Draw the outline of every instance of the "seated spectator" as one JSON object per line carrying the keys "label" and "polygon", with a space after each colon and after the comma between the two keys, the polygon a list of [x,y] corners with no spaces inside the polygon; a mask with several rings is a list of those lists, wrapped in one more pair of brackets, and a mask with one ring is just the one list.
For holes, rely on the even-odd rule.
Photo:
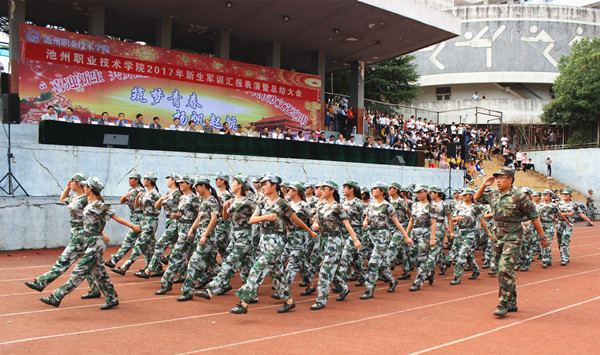
{"label": "seated spectator", "polygon": [[135,128],[144,128],[143,115],[140,113],[139,112],[136,116],[136,121],[132,123],[132,127]]}
{"label": "seated spectator", "polygon": [[444,169],[450,169],[450,164],[444,158],[440,158],[438,165],[439,168]]}
{"label": "seated spectator", "polygon": [[343,134],[340,133],[338,136],[338,138],[335,142],[336,145],[346,145],[346,140],[343,135]]}
{"label": "seated spectator", "polygon": [[275,129],[275,130],[272,135],[272,138],[275,139],[283,139],[284,137],[282,132],[280,128],[281,127],[276,126]]}
{"label": "seated spectator", "polygon": [[187,127],[185,127],[185,131],[190,132],[199,132],[194,121],[192,120],[190,120]]}
{"label": "seated spectator", "polygon": [[523,153],[521,157],[521,166],[523,167],[523,171],[526,171],[524,165],[528,162],[527,153]]}
{"label": "seated spectator", "polygon": [[169,131],[170,130],[184,131],[184,129],[180,124],[180,120],[179,118],[175,118],[173,121],[173,124],[169,127]]}
{"label": "seated spectator", "polygon": [[367,147],[372,148],[373,146],[372,142],[372,138],[369,136],[368,136],[363,144],[363,147]]}
{"label": "seated spectator", "polygon": [[299,131],[296,137],[295,136],[295,140],[301,141],[305,141],[304,133],[303,131]]}
{"label": "seated spectator", "polygon": [[259,135],[260,138],[270,138],[269,128],[266,125],[262,130],[260,134]]}
{"label": "seated spectator", "polygon": [[287,128],[286,131],[286,133],[284,135],[284,139],[289,140],[295,139],[294,138],[294,134],[293,136],[291,128]]}
{"label": "seated spectator", "polygon": [[73,109],[70,107],[69,106],[66,110],[66,115],[62,118],[67,122],[81,122],[79,118],[77,116],[73,115]]}
{"label": "seated spectator", "polygon": [[335,137],[334,135],[330,135],[329,140],[326,142],[330,144],[335,144]]}
{"label": "seated spectator", "polygon": [[319,138],[318,136],[318,142],[321,143],[325,143],[327,142],[326,133],[327,132],[323,131],[320,134]]}
{"label": "seated spectator", "polygon": [[[391,147],[390,142],[389,140],[386,140],[384,144],[380,147],[383,149],[392,149],[392,145]],[[382,139],[381,141],[383,141]]]}
{"label": "seated spectator", "polygon": [[376,143],[372,146],[375,148],[382,148],[383,144],[383,140],[380,136],[378,139],[377,137]]}
{"label": "seated spectator", "polygon": [[308,136],[306,140],[310,142],[317,142],[318,140],[318,138],[315,131],[311,131],[309,136]]}
{"label": "seated spectator", "polygon": [[47,113],[43,115],[42,115],[41,119],[44,120],[58,120],[58,116],[55,111],[55,109],[53,105],[49,105],[48,107],[47,105]]}
{"label": "seated spectator", "polygon": [[527,163],[524,163],[523,166],[523,171],[526,172],[528,170],[535,170],[535,166],[532,161],[531,159],[528,159]]}
{"label": "seated spectator", "polygon": [[90,119],[90,123],[96,122],[97,125],[104,125],[108,123],[109,121],[109,116],[108,112],[103,112],[101,118],[94,119]]}
{"label": "seated spectator", "polygon": [[226,122],[223,124],[223,128],[220,130],[221,134],[228,135],[232,135],[233,133],[228,122]]}
{"label": "seated spectator", "polygon": [[201,132],[204,133],[214,133],[214,129],[211,127],[210,123],[210,119],[206,118],[205,120],[204,118],[204,124],[201,129]]}
{"label": "seated spectator", "polygon": [[482,177],[486,176],[486,175],[483,169],[483,164],[481,160],[479,160],[475,165],[476,170],[479,176]]}
{"label": "seated spectator", "polygon": [[352,146],[356,146],[359,144],[355,141],[355,137],[353,136],[351,136],[349,140],[346,143],[347,145]]}
{"label": "seated spectator", "polygon": [[119,113],[118,115],[118,119],[119,120],[115,121],[115,126],[123,127],[127,125],[128,123],[125,119],[125,114],[123,113]]}
{"label": "seated spectator", "polygon": [[157,129],[161,130],[162,128],[162,126],[160,124],[160,118],[158,117],[154,117],[153,119],[153,123],[148,127],[151,129]]}

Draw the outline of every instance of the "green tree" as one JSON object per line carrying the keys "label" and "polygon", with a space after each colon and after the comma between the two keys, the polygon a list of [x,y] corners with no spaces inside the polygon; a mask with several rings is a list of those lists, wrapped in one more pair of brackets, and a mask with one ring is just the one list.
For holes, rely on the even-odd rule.
{"label": "green tree", "polygon": [[[419,88],[417,84],[419,78],[414,61],[414,56],[410,55],[404,55],[376,65],[368,66],[365,69],[365,81],[364,85],[365,93],[365,99],[387,102],[395,104],[405,103],[409,103],[416,98],[419,93]],[[334,73],[333,86],[335,93],[349,95],[350,93],[350,70],[346,70]],[[330,87],[325,87],[330,90]]]}
{"label": "green tree", "polygon": [[544,107],[542,118],[544,122],[564,127],[568,125],[573,128],[573,140],[568,143],[584,143],[580,140],[589,140],[585,138],[588,134],[590,124],[598,123],[600,111],[600,38],[584,38],[574,43],[572,47],[572,52],[568,55],[561,57],[558,67],[560,72],[553,86],[555,94],[554,99]]}

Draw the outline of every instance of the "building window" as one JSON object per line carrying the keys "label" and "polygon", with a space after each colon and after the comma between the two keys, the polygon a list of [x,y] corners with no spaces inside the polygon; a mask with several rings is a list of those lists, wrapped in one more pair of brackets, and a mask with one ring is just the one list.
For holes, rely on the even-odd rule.
{"label": "building window", "polygon": [[451,87],[439,87],[437,88],[436,89],[436,95],[437,101],[446,101],[451,99]]}

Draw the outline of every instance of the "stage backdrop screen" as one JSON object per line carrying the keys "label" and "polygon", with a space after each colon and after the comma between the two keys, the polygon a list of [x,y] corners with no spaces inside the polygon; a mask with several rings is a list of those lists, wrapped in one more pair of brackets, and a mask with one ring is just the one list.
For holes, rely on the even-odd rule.
{"label": "stage backdrop screen", "polygon": [[143,114],[145,123],[151,123],[153,117],[158,116],[163,127],[168,127],[176,117],[183,126],[191,120],[200,126],[208,118],[212,127],[220,129],[226,121],[234,130],[240,125],[245,129],[265,126],[268,122],[276,123],[282,128],[290,127],[294,130],[317,130],[319,125],[321,80],[318,76],[160,48],[29,25],[20,24],[19,86],[21,123],[37,123],[50,105],[54,105],[59,117],[63,117],[67,107],[71,107],[84,124],[92,118],[99,118],[105,110],[113,121],[121,111],[125,113],[127,122],[133,122],[137,113]]}

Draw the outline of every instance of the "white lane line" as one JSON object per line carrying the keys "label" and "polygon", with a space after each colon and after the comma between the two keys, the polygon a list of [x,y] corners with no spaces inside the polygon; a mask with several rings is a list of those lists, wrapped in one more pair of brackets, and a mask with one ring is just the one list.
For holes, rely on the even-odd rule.
{"label": "white lane line", "polygon": [[[322,327],[303,330],[264,338],[249,340],[244,342],[229,344],[208,349],[202,349],[193,352],[198,352],[223,348],[280,337],[298,334],[350,324],[407,312],[414,310],[422,309],[473,298],[485,295],[497,293],[497,290],[491,291],[450,300],[435,303],[389,313],[364,318],[326,326]],[[143,326],[195,319],[211,316],[225,315],[229,312],[216,313],[178,318],[139,323],[105,328],[93,329],[82,331],[43,336],[16,340],[0,343],[0,345],[6,345],[46,339],[56,338],[68,336],[86,334],[110,330],[122,329]],[[568,275],[561,276],[522,285],[520,287],[551,281],[558,279],[576,276],[593,272],[600,271],[600,268]],[[266,306],[253,308],[257,310],[278,307],[279,305]],[[296,303],[312,302],[315,299],[297,301]],[[86,306],[78,306],[70,308],[80,308]]]}
{"label": "white lane line", "polygon": [[486,335],[511,327],[546,316],[588,303],[600,300],[600,296],[580,302],[563,307],[541,314],[528,318],[499,327],[491,329],[487,331],[479,333],[466,337],[449,342],[425,349],[415,352],[411,353],[411,355],[423,354],[424,353],[436,350],[459,343],[480,337]]}
{"label": "white lane line", "polygon": [[[144,284],[150,284],[154,282],[148,281],[141,281],[143,282],[139,282],[127,283],[119,284],[113,283],[114,287],[119,287],[126,286]],[[34,291],[30,292],[19,293],[5,294],[0,294],[0,297],[14,296],[30,294],[43,294],[44,291],[40,292]]]}
{"label": "white lane line", "polygon": [[38,266],[30,266],[16,267],[4,268],[0,268],[0,271],[9,270],[27,269],[38,268],[46,268],[49,266],[47,265],[42,265]]}
{"label": "white lane line", "polygon": [[[231,347],[258,342],[289,336],[295,335],[327,329],[371,320],[390,316],[408,312],[447,304],[474,298],[485,295],[497,293],[497,290],[482,293],[439,302],[431,304],[419,306],[407,309],[382,314],[334,324],[291,332],[265,337],[259,338],[207,348],[192,351],[178,354],[179,355],[190,354],[218,350]],[[518,287],[522,287],[563,278],[579,275],[592,272],[600,271],[600,268],[575,274],[562,276],[521,285]]]}

